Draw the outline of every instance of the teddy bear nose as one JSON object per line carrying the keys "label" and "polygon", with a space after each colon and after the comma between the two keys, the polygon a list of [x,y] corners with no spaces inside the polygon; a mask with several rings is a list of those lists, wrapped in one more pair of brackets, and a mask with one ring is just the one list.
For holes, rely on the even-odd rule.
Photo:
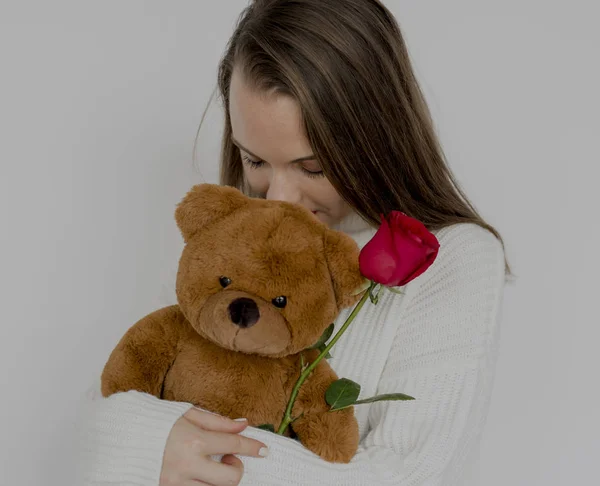
{"label": "teddy bear nose", "polygon": [[232,322],[242,328],[247,328],[253,326],[258,320],[260,316],[259,310],[257,304],[251,298],[238,298],[230,303],[228,310]]}

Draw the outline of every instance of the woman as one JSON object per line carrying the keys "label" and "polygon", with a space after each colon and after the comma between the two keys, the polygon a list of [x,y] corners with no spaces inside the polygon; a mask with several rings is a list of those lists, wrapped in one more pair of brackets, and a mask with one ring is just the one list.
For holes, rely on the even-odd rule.
{"label": "woman", "polygon": [[399,27],[389,11],[377,0],[255,0],[243,13],[219,68],[219,87],[226,113],[221,165],[221,183],[237,187],[254,196],[289,201],[310,208],[321,221],[352,236],[361,248],[374,234],[382,215],[398,209],[423,222],[437,237],[441,246],[437,260],[426,273],[407,285],[403,295],[387,292],[377,305],[365,307],[339,343],[330,362],[337,374],[362,384],[362,397],[400,391],[418,398],[410,402],[381,402],[355,407],[361,439],[360,449],[351,464],[330,464],[318,458],[295,441],[179,403],[169,402],[136,392],[121,393],[104,400],[97,392],[84,406],[81,484],[194,485],[254,484],[437,485],[461,484],[461,476],[477,444],[488,409],[495,363],[499,311],[506,274],[510,272],[504,256],[502,240],[494,228],[485,223],[457,185],[443,157],[424,99],[415,78]]}

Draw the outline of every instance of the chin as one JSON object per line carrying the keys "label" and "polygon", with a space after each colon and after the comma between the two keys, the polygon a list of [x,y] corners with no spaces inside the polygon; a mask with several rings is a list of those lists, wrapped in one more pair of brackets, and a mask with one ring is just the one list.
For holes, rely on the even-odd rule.
{"label": "chin", "polygon": [[317,219],[328,226],[330,225],[329,217],[325,214],[319,211],[315,212],[313,210],[313,214],[315,217]]}

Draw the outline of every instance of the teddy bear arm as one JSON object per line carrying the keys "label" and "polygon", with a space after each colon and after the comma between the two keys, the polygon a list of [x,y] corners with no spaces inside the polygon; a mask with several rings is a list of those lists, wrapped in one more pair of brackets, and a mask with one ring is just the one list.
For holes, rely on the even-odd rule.
{"label": "teddy bear arm", "polygon": [[328,388],[338,377],[326,361],[321,361],[307,381],[301,387],[298,398],[294,407],[293,416],[298,417],[292,424],[292,428],[304,446],[329,462],[348,463],[356,453],[359,441],[358,424],[354,415],[353,407],[330,412],[330,408],[325,399],[325,393]]}
{"label": "teddy bear arm", "polygon": [[185,319],[177,306],[171,306],[154,312],[141,319],[126,332],[112,352],[104,368],[101,378],[101,389],[103,396],[107,397],[118,392],[133,390],[148,393],[160,398],[164,379],[176,356],[179,342],[185,327]]}

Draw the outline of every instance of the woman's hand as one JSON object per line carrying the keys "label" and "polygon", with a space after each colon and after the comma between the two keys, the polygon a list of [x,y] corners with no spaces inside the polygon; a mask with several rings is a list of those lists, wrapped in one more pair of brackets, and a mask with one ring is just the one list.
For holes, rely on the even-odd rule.
{"label": "woman's hand", "polygon": [[[220,486],[238,485],[243,475],[243,463],[234,454],[239,454],[258,457],[264,457],[267,453],[266,445],[256,440],[239,435],[248,425],[247,421],[234,421],[229,418],[192,408],[175,423],[168,438],[164,454],[159,486],[197,486],[201,485]],[[214,461],[210,456],[224,454],[221,463]]]}

